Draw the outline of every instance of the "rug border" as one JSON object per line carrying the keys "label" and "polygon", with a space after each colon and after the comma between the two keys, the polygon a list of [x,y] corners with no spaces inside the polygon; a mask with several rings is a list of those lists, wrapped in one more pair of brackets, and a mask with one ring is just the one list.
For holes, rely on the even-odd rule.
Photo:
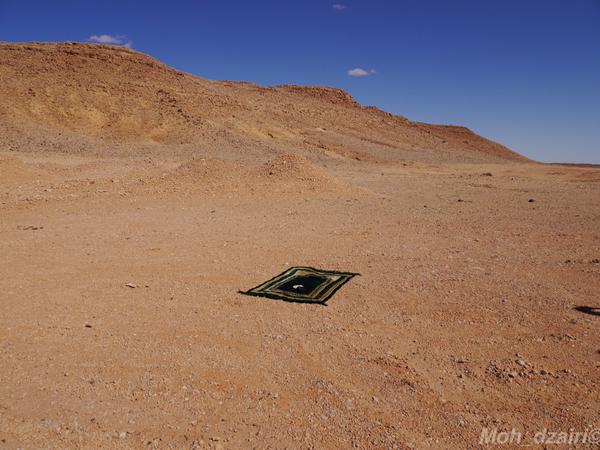
{"label": "rug border", "polygon": [[[240,294],[251,296],[267,298],[297,303],[319,304],[324,305],[339,289],[356,276],[360,276],[362,274],[355,272],[346,272],[331,270],[320,269],[309,266],[292,266],[268,280],[246,291],[239,291]],[[320,300],[303,299],[269,292],[253,292],[262,287],[269,284],[286,273],[297,269],[301,269],[328,274],[336,275],[340,275],[344,277],[341,283],[337,286],[322,299]]]}

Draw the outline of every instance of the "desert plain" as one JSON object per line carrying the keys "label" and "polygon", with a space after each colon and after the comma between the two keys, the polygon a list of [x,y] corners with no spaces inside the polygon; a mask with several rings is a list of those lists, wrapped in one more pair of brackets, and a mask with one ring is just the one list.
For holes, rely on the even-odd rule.
{"label": "desert plain", "polygon": [[[167,67],[147,56],[124,48],[77,44],[0,44],[0,448],[479,448],[482,429],[519,430],[529,438],[538,431],[600,430],[600,169],[592,166],[536,163],[461,127],[426,125],[360,105],[338,89],[295,86],[263,87],[249,83],[205,80]],[[359,273],[324,306],[283,302],[239,294],[295,265]]]}

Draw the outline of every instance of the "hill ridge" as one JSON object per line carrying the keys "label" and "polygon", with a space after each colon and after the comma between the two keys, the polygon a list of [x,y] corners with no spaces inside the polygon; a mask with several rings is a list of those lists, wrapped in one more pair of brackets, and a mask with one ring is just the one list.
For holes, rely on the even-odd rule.
{"label": "hill ridge", "polygon": [[183,145],[234,153],[246,147],[262,151],[328,152],[339,156],[375,161],[423,160],[432,162],[525,161],[524,157],[499,144],[477,135],[465,127],[419,123],[357,102],[347,91],[334,87],[320,86],[282,85],[266,87],[247,82],[210,80],[174,69],[150,56],[125,47],[78,43],[0,43],[0,75],[4,81],[0,87],[0,126],[4,136],[0,143],[13,149],[32,151],[43,149],[42,141],[54,142],[51,149],[69,152],[73,150],[68,142],[61,143],[61,136],[81,137],[87,148],[107,146],[114,148],[128,146],[132,152],[142,152],[144,147],[168,146],[172,150]]}

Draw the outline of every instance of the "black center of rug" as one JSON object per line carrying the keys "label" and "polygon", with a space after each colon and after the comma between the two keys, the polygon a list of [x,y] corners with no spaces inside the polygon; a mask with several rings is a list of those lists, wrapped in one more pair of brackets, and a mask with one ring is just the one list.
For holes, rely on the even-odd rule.
{"label": "black center of rug", "polygon": [[283,300],[290,302],[325,304],[335,293],[339,289],[354,276],[358,273],[331,271],[317,269],[309,267],[292,267],[279,275],[246,292],[240,291],[242,294],[269,298]]}
{"label": "black center of rug", "polygon": [[297,276],[283,284],[279,288],[280,290],[295,293],[309,294],[316,288],[329,280],[325,278],[313,275],[308,276]]}

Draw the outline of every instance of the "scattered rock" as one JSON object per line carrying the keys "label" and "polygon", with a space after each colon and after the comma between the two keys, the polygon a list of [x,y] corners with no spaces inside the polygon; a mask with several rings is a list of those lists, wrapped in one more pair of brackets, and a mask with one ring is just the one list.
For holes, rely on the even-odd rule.
{"label": "scattered rock", "polygon": [[133,289],[139,287],[136,284],[132,283],[128,283],[126,284],[125,285],[125,286]]}
{"label": "scattered rock", "polygon": [[92,325],[88,324],[85,324],[85,327],[88,328],[92,328]]}
{"label": "scattered rock", "polygon": [[481,174],[481,176],[485,176],[490,177],[494,175],[490,172],[485,172]]}
{"label": "scattered rock", "polygon": [[530,198],[528,201],[530,203],[535,202],[535,199]]}

